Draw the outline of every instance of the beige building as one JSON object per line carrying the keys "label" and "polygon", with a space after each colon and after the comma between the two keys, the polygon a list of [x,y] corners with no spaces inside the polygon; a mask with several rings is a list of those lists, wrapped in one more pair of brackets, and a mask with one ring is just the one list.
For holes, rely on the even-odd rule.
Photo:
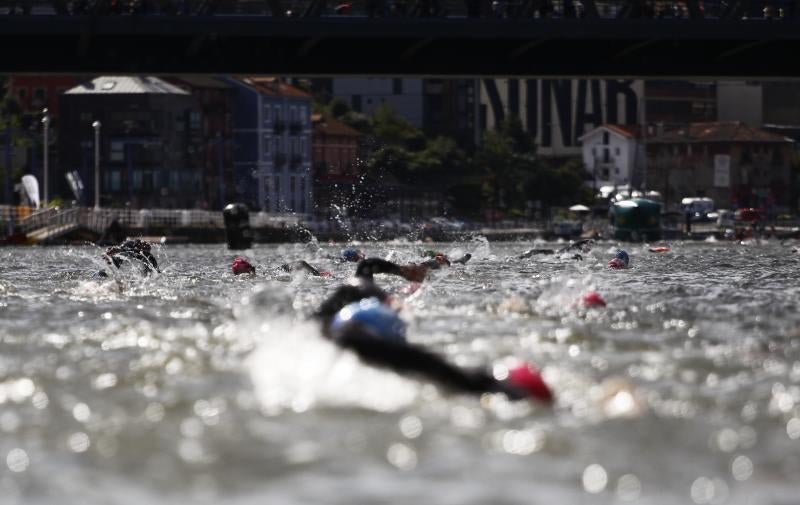
{"label": "beige building", "polygon": [[665,132],[649,139],[647,143],[648,158],[647,169],[648,188],[661,191],[668,208],[676,208],[683,197],[706,196],[714,200],[718,208],[759,207],[766,209],[777,208],[795,208],[796,198],[791,183],[790,170],[793,152],[793,141],[786,137],[739,122],[714,122],[710,123],[694,123],[682,128]]}

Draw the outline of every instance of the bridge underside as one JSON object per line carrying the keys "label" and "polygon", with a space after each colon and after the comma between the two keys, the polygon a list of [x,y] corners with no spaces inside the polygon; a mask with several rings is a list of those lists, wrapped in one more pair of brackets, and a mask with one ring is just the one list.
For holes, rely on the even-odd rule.
{"label": "bridge underside", "polygon": [[743,77],[775,78],[800,77],[800,68],[793,56],[800,53],[800,23],[793,20],[773,21],[670,20],[502,19],[283,18],[222,16],[120,16],[116,17],[6,16],[0,19],[0,43],[5,50],[0,62],[1,73],[107,73],[148,74],[205,73],[304,75],[533,76]]}

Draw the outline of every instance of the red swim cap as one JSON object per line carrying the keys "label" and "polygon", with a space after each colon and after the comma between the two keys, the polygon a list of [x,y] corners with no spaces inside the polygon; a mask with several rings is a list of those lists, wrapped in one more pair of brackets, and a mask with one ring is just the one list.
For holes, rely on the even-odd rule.
{"label": "red swim cap", "polygon": [[553,401],[553,394],[542,378],[539,370],[530,364],[525,364],[509,370],[508,378],[507,379],[508,383],[528,393],[528,395],[538,400],[549,403]]}
{"label": "red swim cap", "polygon": [[582,302],[584,306],[589,308],[596,307],[606,307],[606,303],[598,293],[592,291],[585,294],[582,298]]}
{"label": "red swim cap", "polygon": [[233,274],[236,275],[251,273],[255,274],[255,268],[244,258],[240,257],[236,257],[233,262],[232,267]]}

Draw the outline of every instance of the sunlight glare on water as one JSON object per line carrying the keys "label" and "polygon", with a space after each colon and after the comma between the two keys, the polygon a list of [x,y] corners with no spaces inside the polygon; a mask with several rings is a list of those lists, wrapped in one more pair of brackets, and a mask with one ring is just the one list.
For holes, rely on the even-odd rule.
{"label": "sunlight glare on water", "polygon": [[[581,261],[551,256],[515,259],[530,243],[491,243],[480,237],[467,242],[437,245],[449,255],[473,254],[471,262],[436,272],[414,294],[403,294],[404,280],[378,276],[378,282],[403,300],[409,340],[427,346],[460,365],[486,367],[501,375],[520,360],[537,363],[557,397],[554,407],[511,402],[499,395],[451,396],[432,385],[367,366],[322,338],[310,315],[325,297],[351,276],[355,266],[331,261],[340,248],[315,244],[261,245],[245,253],[258,270],[256,277],[235,277],[229,272],[233,254],[221,246],[158,246],[154,249],[164,273],[146,279],[125,270],[100,283],[90,277],[102,264],[98,247],[0,248],[0,457],[0,503],[88,505],[111,503],[183,504],[188,503],[494,503],[791,504],[800,493],[800,329],[798,257],[776,241],[747,247],[724,243],[674,243],[669,254],[652,254],[643,246],[628,246],[632,268],[616,271],[604,266],[619,244],[600,243]],[[397,242],[360,245],[369,255],[415,262],[431,245]],[[285,274],[278,265],[302,258],[333,274],[327,279]],[[596,290],[608,306],[586,307],[582,296]]]}

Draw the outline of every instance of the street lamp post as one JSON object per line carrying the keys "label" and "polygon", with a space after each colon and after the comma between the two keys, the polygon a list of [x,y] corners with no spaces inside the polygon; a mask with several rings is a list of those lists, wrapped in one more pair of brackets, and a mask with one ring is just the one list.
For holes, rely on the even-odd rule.
{"label": "street lamp post", "polygon": [[48,154],[49,144],[49,130],[50,116],[47,108],[43,108],[43,116],[41,120],[43,127],[43,163],[44,207],[47,208],[49,200],[49,158]]}
{"label": "street lamp post", "polygon": [[97,120],[91,124],[94,130],[95,138],[94,144],[95,149],[94,158],[95,163],[94,180],[94,199],[95,203],[94,206],[95,210],[100,210],[100,138],[101,122]]}

